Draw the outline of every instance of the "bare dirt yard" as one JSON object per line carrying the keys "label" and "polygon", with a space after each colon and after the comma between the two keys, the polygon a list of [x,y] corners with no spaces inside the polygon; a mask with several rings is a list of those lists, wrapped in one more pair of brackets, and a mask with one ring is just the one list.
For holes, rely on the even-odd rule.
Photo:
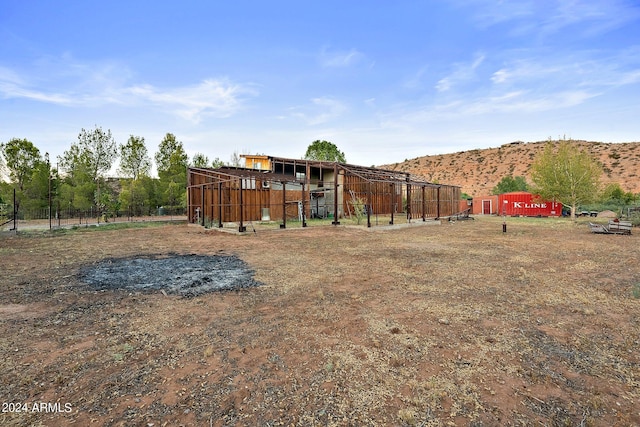
{"label": "bare dirt yard", "polygon": [[414,426],[640,426],[640,231],[628,236],[590,234],[588,227],[565,220],[507,218],[508,231],[502,232],[502,218],[481,218],[471,221],[389,229],[339,226],[251,230],[243,235],[176,224],[118,229],[83,229],[0,237],[0,394],[3,403],[0,426],[243,426],[247,425]]}

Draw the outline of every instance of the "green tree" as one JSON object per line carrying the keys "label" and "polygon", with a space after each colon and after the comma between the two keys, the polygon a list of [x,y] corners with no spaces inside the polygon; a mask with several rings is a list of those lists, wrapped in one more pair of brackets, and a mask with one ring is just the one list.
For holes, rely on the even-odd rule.
{"label": "green tree", "polygon": [[524,177],[519,176],[515,177],[509,176],[505,176],[492,190],[492,194],[497,195],[511,192],[522,191],[528,191],[529,187]]}
{"label": "green tree", "polygon": [[159,150],[156,154],[155,157],[159,178],[157,195],[160,195],[159,203],[173,206],[177,203],[184,204],[183,201],[186,201],[186,195],[187,175],[188,157],[184,149],[182,142],[178,141],[173,134],[167,133],[165,137],[161,142],[159,146]]}
{"label": "green tree", "polygon": [[46,152],[44,160],[39,160],[31,171],[28,183],[22,191],[23,199],[22,206],[26,209],[43,209],[49,206],[49,190],[55,195],[56,185],[56,181],[54,176],[52,176],[52,171],[50,167],[49,156]]}
{"label": "green tree", "polygon": [[80,151],[81,160],[87,168],[90,177],[98,182],[102,175],[111,169],[113,163],[118,156],[118,146],[116,142],[113,138],[110,130],[103,131],[101,127],[97,127],[92,131],[88,131],[83,128],[78,136],[78,144]]}
{"label": "green tree", "polygon": [[[44,161],[38,148],[29,140],[14,138],[6,143],[0,144],[0,151],[5,160],[9,175],[10,182],[16,190],[16,205],[19,210],[21,206],[29,208],[34,208],[46,206],[48,195],[48,191],[42,192],[43,183],[47,190],[50,168],[48,162]],[[23,199],[26,203],[22,203]]]}
{"label": "green tree", "polygon": [[151,161],[143,137],[131,135],[126,144],[120,146],[120,166],[119,171],[130,179],[122,180],[122,189],[117,200],[120,208],[124,209],[131,215],[137,216],[142,215],[145,205],[149,208],[151,202],[148,198],[148,193],[144,186],[143,178],[148,176],[151,165]]}
{"label": "green tree", "polygon": [[215,168],[219,168],[225,166],[224,162],[222,161],[217,157],[211,162],[211,167],[215,169]]}
{"label": "green tree", "polygon": [[6,161],[6,166],[9,171],[9,177],[12,183],[17,186],[18,190],[23,190],[30,179],[33,170],[42,159],[39,149],[31,142],[26,139],[19,139],[15,138],[6,143],[0,144],[0,150]]}
{"label": "green tree", "polygon": [[304,158],[310,160],[328,161],[346,163],[345,154],[339,150],[335,144],[324,140],[316,140],[309,145],[305,154]]}
{"label": "green tree", "polygon": [[[2,155],[0,155],[0,182],[3,182],[4,174],[6,169]],[[0,153],[2,151],[0,146]]]}
{"label": "green tree", "polygon": [[[66,178],[63,186],[67,187],[62,193],[70,196],[69,202],[79,209],[87,209],[87,201],[96,206],[99,214],[102,207],[101,186],[103,174],[110,170],[115,160],[118,156],[118,146],[113,138],[110,130],[105,131],[100,127],[96,127],[93,131],[88,131],[83,128],[79,134],[77,143],[73,144],[59,159],[60,164],[66,172]],[[93,191],[93,195],[87,194]]]}
{"label": "green tree", "polygon": [[191,166],[198,168],[208,168],[209,166],[209,158],[205,155],[201,153],[195,153],[193,157],[191,162]]}
{"label": "green tree", "polygon": [[125,185],[119,195],[119,203],[121,208],[128,212],[130,216],[139,216],[148,214],[151,207],[150,202],[151,198],[145,185],[146,177],[144,177],[134,180],[130,180],[127,185]]}
{"label": "green tree", "polygon": [[637,197],[631,192],[625,192],[618,183],[610,183],[605,186],[602,192],[600,199],[601,203],[611,203],[619,205],[627,205],[633,203]]}
{"label": "green tree", "polygon": [[177,140],[175,136],[171,133],[167,133],[159,145],[159,149],[155,156],[155,159],[158,172],[160,178],[171,176],[177,173],[182,173],[182,169],[184,169],[185,179],[186,181],[186,171],[188,163],[188,157],[184,149],[182,142]]}
{"label": "green tree", "polygon": [[599,186],[599,180],[602,173],[602,167],[589,153],[574,146],[570,140],[562,140],[557,143],[549,141],[544,150],[534,160],[531,171],[531,177],[535,186],[534,192],[538,194],[544,199],[558,201],[571,208],[571,218],[575,221],[575,215],[578,205],[592,201],[597,197]]}
{"label": "green tree", "polygon": [[151,166],[151,159],[148,154],[148,151],[145,144],[144,137],[142,137],[131,135],[128,140],[127,143],[120,146],[120,164],[119,171],[127,177],[131,177],[135,181],[139,176],[148,174]]}

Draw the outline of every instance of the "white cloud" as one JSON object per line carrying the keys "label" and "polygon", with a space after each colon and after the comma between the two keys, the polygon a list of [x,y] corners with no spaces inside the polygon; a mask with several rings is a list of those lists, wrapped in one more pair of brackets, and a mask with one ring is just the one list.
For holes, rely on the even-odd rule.
{"label": "white cloud", "polygon": [[199,122],[206,116],[221,118],[229,117],[242,108],[244,95],[257,95],[253,89],[223,80],[210,79],[196,85],[184,87],[164,89],[154,87],[150,85],[142,85],[125,88],[123,92],[133,95],[135,101],[142,104],[149,103],[172,112],[185,119],[195,123]]}
{"label": "white cloud", "polygon": [[54,93],[47,93],[30,89],[8,81],[0,81],[0,93],[5,98],[21,98],[36,101],[68,106],[74,105],[78,102],[75,98],[67,95]]}
{"label": "white cloud", "polygon": [[623,0],[567,0],[541,1],[535,0],[513,1],[479,0],[457,0],[458,9],[470,11],[476,24],[481,28],[485,29],[492,26],[508,23],[512,26],[505,33],[516,36],[532,35],[547,37],[562,31],[571,26],[576,34],[590,37],[594,37],[623,26],[639,17],[640,13],[637,3]]}
{"label": "white cloud", "polygon": [[158,87],[148,84],[129,85],[126,81],[131,74],[125,68],[112,63],[98,64],[84,64],[63,57],[61,61],[46,59],[39,65],[51,67],[52,71],[39,77],[30,79],[26,72],[22,76],[16,71],[0,66],[0,96],[6,98],[23,99],[69,107],[84,107],[91,108],[111,104],[132,107],[155,107],[169,114],[176,115],[191,122],[197,123],[207,116],[221,118],[228,117],[236,113],[243,107],[247,96],[257,96],[257,92],[252,86],[232,82],[226,79],[208,79],[194,85],[175,87]]}
{"label": "white cloud", "polygon": [[292,116],[303,120],[309,125],[317,125],[326,123],[331,120],[339,117],[348,110],[347,106],[341,101],[328,97],[320,97],[311,99],[311,105],[303,107],[297,107],[292,109]]}
{"label": "white cloud", "polygon": [[355,49],[347,51],[330,52],[327,48],[324,48],[320,54],[319,61],[322,66],[326,68],[340,68],[352,66],[364,58],[363,54]]}
{"label": "white cloud", "polygon": [[485,61],[485,56],[478,53],[472,63],[457,63],[453,65],[453,71],[447,76],[438,81],[435,87],[437,91],[442,92],[449,91],[454,86],[471,80],[475,77],[477,68]]}

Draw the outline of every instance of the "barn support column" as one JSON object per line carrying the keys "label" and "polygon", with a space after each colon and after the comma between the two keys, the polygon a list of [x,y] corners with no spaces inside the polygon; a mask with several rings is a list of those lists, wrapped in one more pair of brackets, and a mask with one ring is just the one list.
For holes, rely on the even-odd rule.
{"label": "barn support column", "polygon": [[205,208],[204,210],[205,202],[205,187],[203,184],[201,187],[201,199],[200,212],[200,216],[199,220],[200,224],[198,225],[204,226],[205,224],[205,219],[204,221],[205,213]]}
{"label": "barn support column", "polygon": [[371,219],[372,199],[371,184],[370,182],[366,185],[368,186],[367,197],[367,203],[366,207],[367,211],[367,227],[370,228],[371,226]]}
{"label": "barn support column", "polygon": [[[311,192],[310,194],[311,188],[311,169],[310,162],[307,160],[305,170],[305,180],[303,186],[303,201],[302,199],[303,207],[302,205],[303,213],[303,227],[307,227],[306,218],[306,206],[308,201],[310,209],[311,212]],[[305,195],[305,184],[307,189],[307,193]]]}
{"label": "barn support column", "polygon": [[406,181],[407,181],[406,188],[407,211],[406,213],[408,222],[410,222],[411,218],[411,185],[409,182],[410,178],[407,174]]}
{"label": "barn support column", "polygon": [[223,212],[223,208],[222,204],[223,200],[222,191],[222,183],[220,180],[218,183],[218,228],[222,228],[223,226],[223,216],[222,218]]}
{"label": "barn support column", "polygon": [[307,227],[306,219],[305,204],[306,199],[305,192],[305,182],[303,182],[302,185],[302,199],[301,204],[302,204],[301,208],[302,222],[302,228]]}
{"label": "barn support column", "polygon": [[286,229],[286,183],[283,181],[281,182],[282,186],[282,217],[283,223],[279,225],[281,229]]}
{"label": "barn support column", "polygon": [[390,199],[391,207],[390,205],[391,218],[389,222],[390,225],[393,225],[394,223],[395,199],[396,200],[395,188],[395,184],[391,183],[390,186]]}
{"label": "barn support column", "polygon": [[338,219],[338,186],[339,188],[338,181],[338,168],[337,163],[334,163],[334,221],[332,221],[333,226],[334,225],[339,225],[340,223]]}
{"label": "barn support column", "polygon": [[[191,175],[189,172],[187,175],[187,221],[188,223],[192,223],[192,217],[193,219],[191,200],[192,200],[191,193],[192,190],[191,185]],[[130,202],[128,212],[129,210],[129,221],[131,221],[131,203]]]}
{"label": "barn support column", "polygon": [[239,178],[239,205],[240,210],[239,215],[239,227],[238,231],[241,232],[245,232],[246,228],[243,223],[244,217],[244,213],[243,192],[243,183],[244,179],[243,178]]}
{"label": "barn support column", "polygon": [[425,197],[425,187],[423,184],[422,189],[422,219],[424,223],[426,220],[426,209],[425,202],[426,204]]}

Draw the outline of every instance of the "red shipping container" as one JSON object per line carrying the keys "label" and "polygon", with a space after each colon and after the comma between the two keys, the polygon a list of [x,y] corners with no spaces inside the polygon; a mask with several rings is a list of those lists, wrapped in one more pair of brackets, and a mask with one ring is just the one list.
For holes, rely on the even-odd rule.
{"label": "red shipping container", "polygon": [[498,201],[499,207],[499,215],[538,217],[557,217],[562,215],[562,203],[542,200],[530,193],[526,192],[513,192],[501,194]]}

